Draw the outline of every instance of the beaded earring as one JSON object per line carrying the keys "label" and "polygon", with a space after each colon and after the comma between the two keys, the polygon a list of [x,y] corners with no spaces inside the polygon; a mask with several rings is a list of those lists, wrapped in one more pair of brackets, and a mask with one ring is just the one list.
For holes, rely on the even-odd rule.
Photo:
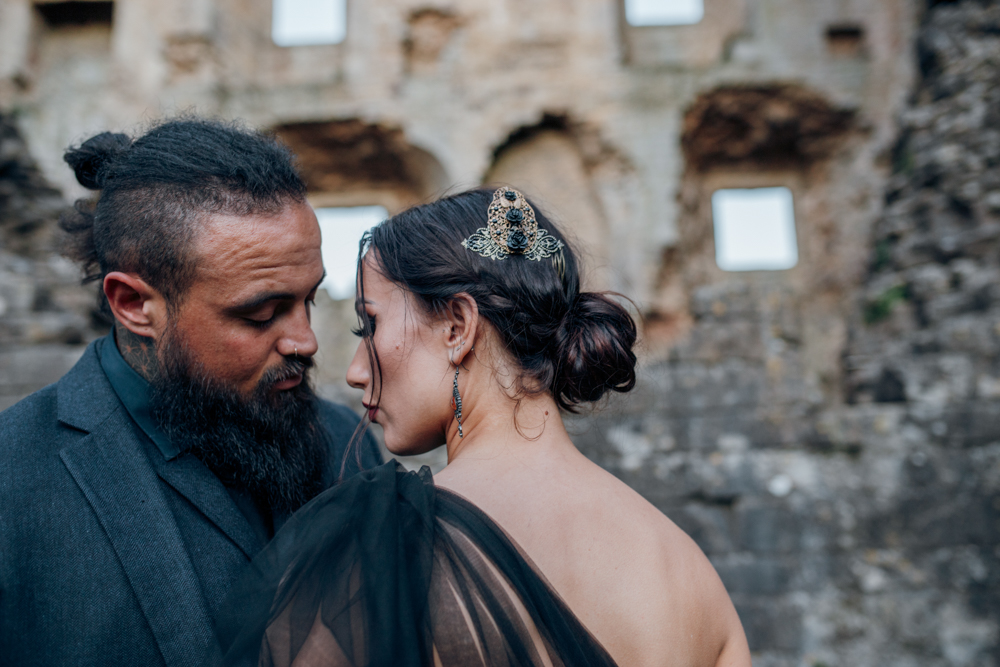
{"label": "beaded earring", "polygon": [[451,403],[458,426],[458,430],[460,438],[464,438],[461,419],[462,419],[462,401],[458,387],[458,382],[459,368],[457,365],[453,382],[453,394]]}

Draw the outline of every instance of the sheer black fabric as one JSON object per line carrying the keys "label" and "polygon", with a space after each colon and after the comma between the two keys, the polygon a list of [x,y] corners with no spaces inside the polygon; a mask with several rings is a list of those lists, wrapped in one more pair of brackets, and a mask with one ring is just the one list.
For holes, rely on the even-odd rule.
{"label": "sheer black fabric", "polygon": [[613,659],[577,619],[509,537],[479,509],[456,495],[435,487],[427,467],[414,474],[392,462],[363,473],[315,498],[286,524],[235,587],[218,622],[220,645],[217,661],[227,665],[363,667],[456,666],[614,666]]}

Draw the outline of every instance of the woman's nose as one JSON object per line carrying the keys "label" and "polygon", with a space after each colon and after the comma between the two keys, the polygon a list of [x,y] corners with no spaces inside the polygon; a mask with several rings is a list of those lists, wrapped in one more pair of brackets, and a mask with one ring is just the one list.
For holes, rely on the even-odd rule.
{"label": "woman's nose", "polygon": [[354,356],[347,370],[346,380],[349,386],[358,389],[367,389],[371,379],[370,367],[367,348],[364,341],[359,342]]}

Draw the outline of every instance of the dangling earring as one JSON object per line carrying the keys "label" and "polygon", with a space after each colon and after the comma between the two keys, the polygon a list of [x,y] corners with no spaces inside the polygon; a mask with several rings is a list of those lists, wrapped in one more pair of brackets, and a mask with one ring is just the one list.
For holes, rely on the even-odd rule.
{"label": "dangling earring", "polygon": [[464,438],[461,419],[462,419],[462,401],[458,387],[458,382],[459,368],[457,365],[453,382],[453,394],[451,403],[458,426],[458,430],[460,438]]}

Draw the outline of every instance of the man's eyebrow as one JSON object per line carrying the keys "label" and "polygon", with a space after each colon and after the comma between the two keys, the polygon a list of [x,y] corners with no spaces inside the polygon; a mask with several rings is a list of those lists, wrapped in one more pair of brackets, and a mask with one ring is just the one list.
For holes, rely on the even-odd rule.
{"label": "man's eyebrow", "polygon": [[[251,298],[244,302],[235,305],[229,308],[230,311],[239,312],[251,311],[262,306],[267,303],[274,300],[294,300],[297,295],[287,292],[265,292]],[[310,294],[316,291],[322,283],[326,276],[325,270],[323,275],[310,291]]]}
{"label": "man's eyebrow", "polygon": [[228,310],[235,311],[250,311],[260,307],[269,302],[275,300],[291,300],[295,298],[294,294],[286,292],[267,292],[255,296],[243,302],[230,307]]}

